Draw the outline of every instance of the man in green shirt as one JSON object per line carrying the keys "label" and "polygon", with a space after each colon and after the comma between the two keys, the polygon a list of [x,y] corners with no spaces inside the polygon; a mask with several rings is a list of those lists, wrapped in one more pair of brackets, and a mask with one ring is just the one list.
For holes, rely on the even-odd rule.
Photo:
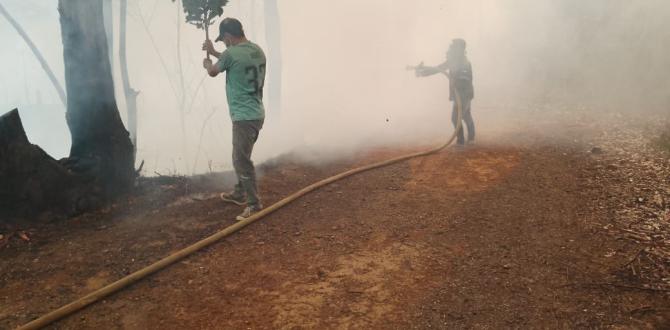
{"label": "man in green shirt", "polygon": [[263,208],[258,196],[255,171],[251,156],[252,151],[264,122],[265,114],[263,102],[263,90],[266,68],[266,56],[260,47],[246,39],[242,25],[236,18],[226,18],[220,23],[219,30],[220,34],[215,41],[223,41],[227,49],[222,54],[215,50],[210,40],[205,41],[202,48],[209,54],[218,58],[218,62],[214,64],[208,57],[203,62],[203,66],[211,77],[216,77],[219,73],[226,72],[226,92],[230,114],[233,124],[233,164],[238,180],[233,193],[221,193],[221,199],[241,206],[247,205],[243,212],[235,219],[243,221]]}

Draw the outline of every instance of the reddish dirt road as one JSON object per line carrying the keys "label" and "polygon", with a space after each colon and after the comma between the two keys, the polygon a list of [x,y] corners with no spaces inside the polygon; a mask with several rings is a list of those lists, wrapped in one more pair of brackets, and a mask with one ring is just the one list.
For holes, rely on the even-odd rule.
{"label": "reddish dirt road", "polygon": [[[627,238],[617,228],[628,219],[623,215],[646,207],[667,213],[669,190],[667,159],[651,149],[638,150],[647,160],[659,162],[657,189],[636,191],[628,172],[643,170],[637,162],[623,164],[615,159],[615,147],[602,144],[603,154],[591,146],[601,142],[600,127],[582,125],[582,114],[570,114],[568,120],[559,115],[518,127],[524,134],[498,132],[497,137],[461,151],[452,150],[358,175],[315,192],[213,246],[52,326],[65,329],[203,329],[310,329],[547,328],[664,328],[670,324],[670,301],[663,277],[667,260],[654,259],[653,251],[639,252],[651,245]],[[30,243],[12,235],[0,250],[0,329],[16,327],[232,224],[239,209],[208,196],[230,186],[230,176],[206,176],[186,179],[161,178],[145,182],[138,194],[104,211],[67,220],[29,226],[5,228],[5,234],[26,230]],[[355,165],[346,161],[317,167],[281,159],[263,167],[261,190],[267,205],[308,184]],[[404,150],[380,150],[357,158],[357,165],[399,154]],[[541,124],[562,120],[569,134],[556,136]],[[668,229],[668,218],[659,220],[659,234]],[[661,191],[661,204],[644,203]],[[622,141],[618,145],[623,151],[638,148]],[[643,201],[635,202],[630,192],[642,194]],[[635,130],[634,124],[621,124],[623,128]]]}

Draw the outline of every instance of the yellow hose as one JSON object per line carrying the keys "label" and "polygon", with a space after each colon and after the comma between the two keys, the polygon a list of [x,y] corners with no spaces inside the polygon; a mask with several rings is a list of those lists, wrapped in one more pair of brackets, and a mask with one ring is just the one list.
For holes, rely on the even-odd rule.
{"label": "yellow hose", "polygon": [[234,233],[248,225],[270,214],[297,199],[321,187],[350,176],[369,170],[386,166],[413,158],[434,154],[442,150],[452,143],[462,126],[462,106],[460,94],[455,93],[458,115],[458,124],[451,138],[444,144],[436,148],[399,157],[349,170],[317,182],[302,189],[266,208],[246,219],[238,222],[194,244],[172,254],[152,264],[68,304],[46,314],[18,328],[19,329],[39,329],[73,313],[142,279],[188,256],[193,253],[210,245]]}

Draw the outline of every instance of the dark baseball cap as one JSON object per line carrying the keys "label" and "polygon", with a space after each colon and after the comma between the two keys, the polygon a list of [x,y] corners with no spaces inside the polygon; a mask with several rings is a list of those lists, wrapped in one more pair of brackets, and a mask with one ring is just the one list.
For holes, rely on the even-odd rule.
{"label": "dark baseball cap", "polygon": [[223,41],[224,33],[228,33],[236,37],[245,37],[244,30],[240,21],[234,18],[226,18],[221,21],[219,28],[219,36],[214,41]]}

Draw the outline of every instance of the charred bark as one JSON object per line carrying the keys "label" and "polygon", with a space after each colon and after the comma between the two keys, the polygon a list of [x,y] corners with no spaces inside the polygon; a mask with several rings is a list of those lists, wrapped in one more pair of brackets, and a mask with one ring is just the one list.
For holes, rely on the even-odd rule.
{"label": "charred bark", "polygon": [[71,171],[95,178],[95,184],[101,187],[105,197],[112,197],[124,192],[131,187],[135,179],[133,146],[120,117],[114,94],[114,89],[108,53],[106,36],[103,23],[102,0],[59,0],[59,8],[64,57],[67,99],[68,99],[66,117],[72,138],[72,144],[70,155],[65,164]]}
{"label": "charred bark", "polygon": [[130,132],[130,138],[134,147],[134,151],[136,154],[137,144],[137,98],[140,92],[135,90],[130,86],[127,61],[126,42],[127,0],[120,0],[120,18],[119,55],[121,70],[121,75],[124,93],[126,100],[128,124]]}
{"label": "charred bark", "polygon": [[76,214],[97,207],[101,204],[101,192],[98,187],[92,184],[95,178],[73,173],[37,146],[30,144],[23,128],[18,110],[14,109],[0,117],[0,213],[3,217],[20,216],[30,216],[48,210],[68,215]]}
{"label": "charred bark", "polygon": [[30,144],[24,131],[17,109],[0,117],[0,216],[30,216],[43,211],[51,211],[73,215],[96,208],[132,187],[136,176],[134,168],[134,151],[127,131],[122,123],[116,103],[103,19],[102,0],[59,0],[59,7],[64,56],[67,101],[66,119],[72,136],[72,147],[68,158],[56,161],[37,146]]}

